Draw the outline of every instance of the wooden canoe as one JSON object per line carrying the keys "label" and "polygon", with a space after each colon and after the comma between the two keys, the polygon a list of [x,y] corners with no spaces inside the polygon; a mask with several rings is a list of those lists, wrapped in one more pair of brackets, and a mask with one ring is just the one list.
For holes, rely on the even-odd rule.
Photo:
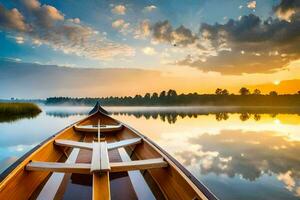
{"label": "wooden canoe", "polygon": [[[134,199],[217,199],[207,188],[172,157],[152,141],[129,126],[110,117],[106,111],[97,103],[97,104],[87,117],[67,127],[40,144],[21,158],[0,175],[0,199],[15,199],[19,200],[26,199]],[[92,126],[98,124],[100,119],[102,125],[113,126],[121,126],[118,130],[102,132],[100,127],[100,133],[95,132],[91,133],[76,129],[75,127]]]}

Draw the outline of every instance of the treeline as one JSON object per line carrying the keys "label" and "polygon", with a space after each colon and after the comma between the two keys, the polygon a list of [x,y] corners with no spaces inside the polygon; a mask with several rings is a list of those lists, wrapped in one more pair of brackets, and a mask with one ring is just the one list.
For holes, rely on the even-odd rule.
{"label": "treeline", "polygon": [[198,105],[205,105],[220,106],[224,105],[231,106],[229,105],[236,106],[300,106],[300,92],[294,94],[290,94],[278,95],[277,92],[273,91],[266,95],[261,94],[261,92],[257,89],[251,93],[248,88],[240,88],[240,95],[233,94],[229,94],[228,90],[218,88],[214,94],[200,94],[196,93],[182,94],[177,94],[176,90],[163,91],[159,93],[152,93],[154,94],[147,93],[144,95],[136,95],[133,97],[129,96],[117,97],[87,98],[53,97],[47,98],[45,104],[48,105],[58,105],[62,104],[75,105],[94,105],[98,100],[102,106],[174,106],[191,105],[189,106]]}

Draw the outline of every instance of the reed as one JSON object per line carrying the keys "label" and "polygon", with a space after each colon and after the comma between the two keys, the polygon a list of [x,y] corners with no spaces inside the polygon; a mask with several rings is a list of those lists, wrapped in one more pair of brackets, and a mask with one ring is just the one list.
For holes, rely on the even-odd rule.
{"label": "reed", "polygon": [[30,103],[0,103],[0,122],[7,122],[12,121],[23,118],[31,118],[37,116],[41,111],[41,110],[36,104]]}

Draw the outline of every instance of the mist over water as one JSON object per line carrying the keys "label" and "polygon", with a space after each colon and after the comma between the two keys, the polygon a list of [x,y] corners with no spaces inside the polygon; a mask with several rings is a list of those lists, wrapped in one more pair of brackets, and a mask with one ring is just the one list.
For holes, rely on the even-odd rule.
{"label": "mist over water", "polygon": [[[263,108],[253,107],[249,108],[243,107],[154,107],[106,107],[113,117],[126,123],[150,138],[171,154],[221,199],[266,199],[270,196],[274,199],[300,199],[300,159],[298,155],[300,151],[300,116],[297,110],[286,108]],[[42,107],[43,112],[35,118],[23,119],[12,122],[0,123],[0,170],[2,171],[21,156],[48,137],[70,124],[86,116],[91,107],[76,107],[54,106],[52,107]]]}

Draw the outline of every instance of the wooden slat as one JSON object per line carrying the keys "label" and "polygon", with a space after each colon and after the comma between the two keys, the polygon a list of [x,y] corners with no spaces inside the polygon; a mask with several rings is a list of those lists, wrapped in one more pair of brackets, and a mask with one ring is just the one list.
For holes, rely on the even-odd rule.
{"label": "wooden slat", "polygon": [[107,145],[108,150],[115,149],[128,146],[138,144],[142,142],[142,139],[140,138],[135,138],[131,139],[128,139],[117,142],[109,143]]}
{"label": "wooden slat", "polygon": [[[98,131],[98,126],[85,125],[81,126],[80,125],[76,125],[74,126],[75,130],[82,132],[89,133],[97,133]],[[104,125],[100,127],[101,129],[101,133],[112,132],[120,130],[123,128],[121,124],[117,124],[119,125]]]}
{"label": "wooden slat", "polygon": [[69,147],[77,148],[86,149],[92,149],[92,143],[82,142],[73,141],[71,140],[58,139],[56,140],[55,141],[55,145]]}
{"label": "wooden slat", "polygon": [[[59,146],[71,147],[76,148],[87,149],[92,150],[93,146],[92,147],[92,143],[82,142],[73,141],[69,140],[57,139],[59,140],[55,140],[55,144]],[[128,139],[116,142],[110,143],[107,144],[107,149],[110,150],[115,149],[132,145],[138,144],[142,142],[142,139],[140,138],[134,138],[132,139]]]}
{"label": "wooden slat", "polygon": [[103,171],[108,171],[110,170],[110,166],[108,154],[107,143],[105,142],[100,142],[100,169],[103,173]]}
{"label": "wooden slat", "polygon": [[[148,185],[145,180],[143,176],[139,170],[134,170],[136,171],[128,171],[128,174],[133,187],[138,199],[145,199],[149,200],[152,199],[156,199]],[[131,161],[131,160],[124,148],[118,148],[119,154],[123,162],[127,162]]]}
{"label": "wooden slat", "polygon": [[130,171],[133,170],[141,170],[166,167],[169,165],[161,158],[156,158],[154,159],[140,160],[125,162],[120,162],[110,163],[111,171],[112,172]]}
{"label": "wooden slat", "polygon": [[[91,169],[91,164],[81,163],[72,164],[68,163],[43,162],[30,162],[30,163],[26,165],[26,170],[31,171],[46,171],[57,172],[72,173],[89,174],[93,171],[89,170]],[[117,172],[135,170],[141,170],[166,167],[169,165],[161,158],[156,158],[154,159],[140,160],[124,162],[118,162],[110,163],[111,172]]]}
{"label": "wooden slat", "polygon": [[[68,178],[65,173],[54,172],[50,177],[39,194],[37,198],[37,200],[52,199],[54,199],[60,187],[64,181],[65,178]],[[66,161],[66,163],[75,163],[77,157],[79,153],[79,149],[78,148],[74,148]]]}
{"label": "wooden slat", "polygon": [[93,190],[92,194],[93,196],[93,200],[109,200],[110,198],[110,187],[109,176],[109,172],[100,173],[102,174],[95,172],[97,173],[93,173]]}
{"label": "wooden slat", "polygon": [[93,146],[92,155],[91,167],[90,171],[93,173],[94,172],[100,172],[101,168],[101,163],[100,159],[101,153],[101,148],[100,144],[102,143],[97,142],[93,142],[92,145]]}
{"label": "wooden slat", "polygon": [[91,164],[81,163],[71,164],[73,163],[67,163],[49,162],[33,162],[35,161],[28,163],[26,166],[26,170],[31,171],[45,171],[56,172],[73,173],[86,174],[90,174],[90,172]]}

